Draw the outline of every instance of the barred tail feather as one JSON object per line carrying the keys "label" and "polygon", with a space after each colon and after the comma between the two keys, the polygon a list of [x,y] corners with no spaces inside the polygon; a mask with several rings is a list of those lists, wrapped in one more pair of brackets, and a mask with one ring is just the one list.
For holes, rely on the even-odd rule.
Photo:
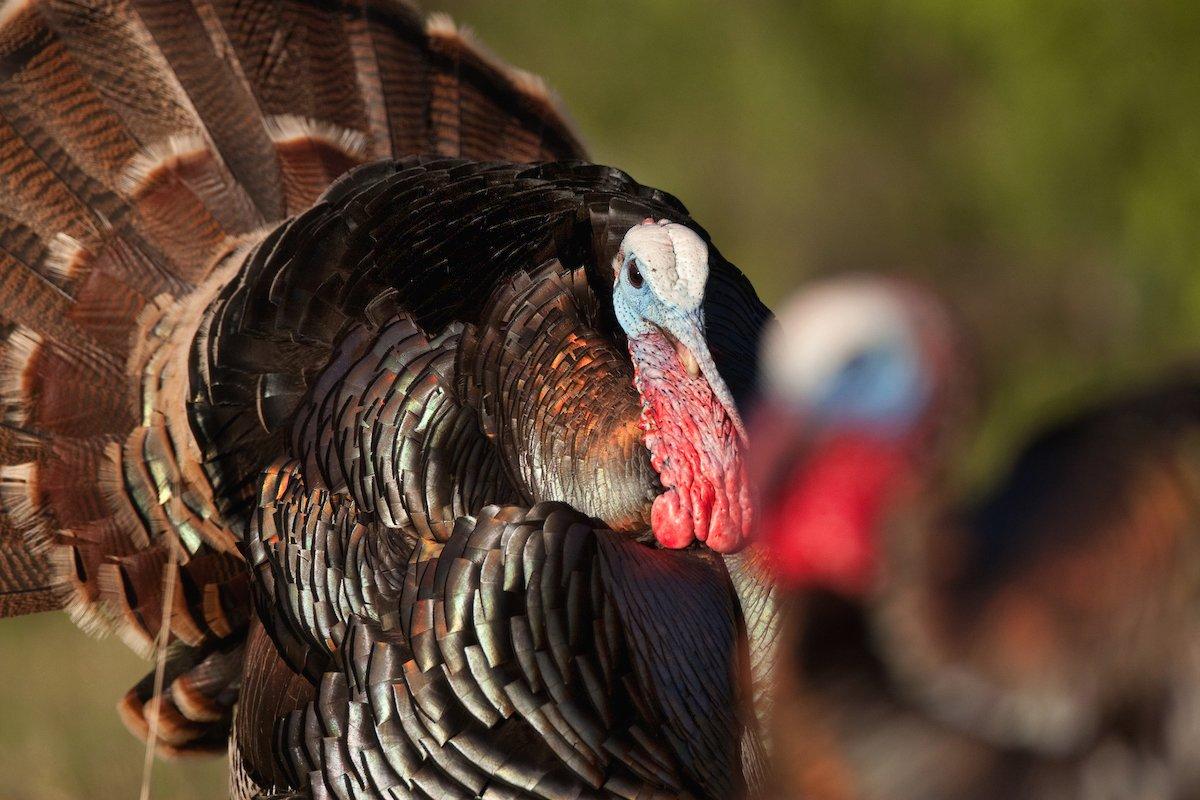
{"label": "barred tail feather", "polygon": [[[151,698],[142,685],[127,698],[124,715],[136,732],[154,714],[164,750],[207,750],[227,732],[237,687],[229,654],[245,634],[251,610],[245,566],[234,545],[247,522],[225,495],[255,495],[250,481],[279,454],[262,448],[264,427],[290,417],[307,388],[301,380],[264,389],[271,401],[252,419],[234,419],[219,430],[194,432],[188,418],[193,360],[204,357],[209,302],[240,274],[248,255],[286,219],[308,208],[346,170],[375,159],[434,153],[494,162],[580,158],[584,148],[543,83],[500,62],[444,17],[428,19],[400,0],[16,0],[0,10],[0,617],[62,607],[87,631],[116,634],[144,654],[165,627],[176,648],[191,648],[166,697]],[[239,483],[214,482],[206,460],[225,457],[245,437]],[[244,413],[243,398],[261,387],[225,386],[233,416]],[[179,591],[165,614],[161,587],[172,563]]]}

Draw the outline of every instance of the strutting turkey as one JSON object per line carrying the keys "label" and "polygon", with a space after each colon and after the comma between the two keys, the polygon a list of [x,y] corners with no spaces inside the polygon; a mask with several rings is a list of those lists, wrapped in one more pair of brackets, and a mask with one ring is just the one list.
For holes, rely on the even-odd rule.
{"label": "strutting turkey", "polygon": [[808,289],[786,307],[763,357],[763,406],[751,428],[766,429],[765,447],[752,450],[754,471],[770,476],[763,527],[787,591],[789,614],[778,681],[789,702],[777,702],[778,797],[801,785],[813,796],[879,798],[1181,798],[1200,791],[1197,595],[1200,590],[1200,476],[1195,447],[1200,425],[1200,379],[1186,369],[1162,384],[1099,404],[1041,433],[1025,448],[999,486],[976,502],[952,506],[948,482],[949,450],[973,404],[974,390],[960,326],[931,293],[905,282],[865,276],[839,279]]}
{"label": "strutting turkey", "polygon": [[26,0],[6,5],[0,23],[0,316],[6,323],[0,378],[4,402],[0,598],[5,615],[65,606],[85,628],[114,631],[142,652],[170,637],[163,692],[147,677],[121,703],[126,722],[174,753],[230,747],[233,793],[358,797],[734,797],[760,768],[763,743],[744,700],[763,697],[774,621],[772,595],[753,554],[738,553],[751,522],[739,409],[752,396],[757,339],[770,313],[675,198],[592,163],[539,80],[499,64],[442,16],[425,21],[407,4],[385,0]]}

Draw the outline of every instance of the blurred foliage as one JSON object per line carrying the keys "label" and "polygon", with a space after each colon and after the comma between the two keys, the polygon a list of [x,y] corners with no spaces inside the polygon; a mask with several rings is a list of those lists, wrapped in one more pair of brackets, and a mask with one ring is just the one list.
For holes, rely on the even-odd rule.
{"label": "blurred foliage", "polygon": [[[937,288],[956,307],[978,345],[985,404],[981,433],[965,456],[964,480],[975,484],[990,477],[1034,425],[1155,373],[1200,348],[1200,39],[1200,7],[1196,3],[999,0],[812,1],[610,0],[603,2],[448,0],[434,4],[469,24],[498,54],[545,77],[563,96],[595,158],[678,195],[772,305],[809,278],[845,270],[880,270],[910,276]],[[4,681],[0,755],[5,797],[133,796],[141,766],[138,744],[120,729],[112,704],[147,668],[114,641],[94,644],[56,617],[0,625],[0,671],[29,679]],[[158,764],[159,797],[223,796],[219,764],[198,767]]]}

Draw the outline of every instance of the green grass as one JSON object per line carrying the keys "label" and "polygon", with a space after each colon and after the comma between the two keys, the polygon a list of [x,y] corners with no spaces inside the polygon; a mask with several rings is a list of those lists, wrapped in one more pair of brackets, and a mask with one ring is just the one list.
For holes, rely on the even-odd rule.
{"label": "green grass", "polygon": [[[138,798],[145,747],[125,729],[115,712],[118,699],[153,667],[115,638],[96,640],[78,630],[63,613],[51,613],[4,621],[0,626],[0,777],[0,797],[10,800],[65,800],[69,798]],[[195,800],[226,797],[223,759],[202,759],[155,762],[153,773],[153,797]]]}

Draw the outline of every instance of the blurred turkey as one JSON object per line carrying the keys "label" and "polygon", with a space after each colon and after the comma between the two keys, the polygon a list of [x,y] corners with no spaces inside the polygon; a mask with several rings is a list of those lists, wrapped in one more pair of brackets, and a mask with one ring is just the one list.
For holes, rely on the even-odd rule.
{"label": "blurred turkey", "polygon": [[170,644],[161,672],[134,686],[120,707],[128,724],[168,753],[224,749],[232,731],[233,793],[325,797],[735,797],[760,770],[763,747],[751,701],[763,696],[774,621],[770,589],[743,546],[751,521],[739,407],[751,396],[759,333],[769,315],[742,274],[723,258],[677,200],[614,169],[586,163],[579,143],[539,79],[501,65],[450,23],[397,2],[308,0],[51,0],[6,4],[0,26],[0,317],[6,322],[2,362],[0,609],[6,616],[64,606],[85,629],[116,632],[142,653]]}
{"label": "blurred turkey", "polygon": [[1189,373],[1154,388],[1098,405],[1036,436],[998,486],[977,502],[959,502],[948,489],[949,450],[972,404],[972,381],[959,328],[931,294],[901,282],[862,277],[834,280],[802,294],[786,308],[764,354],[764,405],[752,427],[754,473],[765,477],[768,514],[762,523],[791,605],[780,690],[795,702],[776,702],[782,787],[815,786],[812,796],[886,798],[1139,798],[1196,796],[1200,717],[1198,672],[1200,469],[1200,379]]}

